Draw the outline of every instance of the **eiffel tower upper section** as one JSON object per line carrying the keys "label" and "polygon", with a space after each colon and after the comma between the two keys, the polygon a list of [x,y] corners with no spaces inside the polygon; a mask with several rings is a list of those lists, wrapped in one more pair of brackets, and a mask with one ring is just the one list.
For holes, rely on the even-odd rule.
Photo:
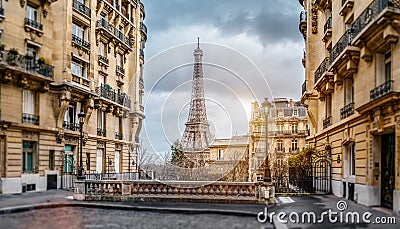
{"label": "eiffel tower upper section", "polygon": [[199,48],[199,41],[198,46],[194,51],[194,55],[195,59],[194,66],[193,79],[191,100],[188,120],[185,125],[186,125],[182,140],[183,153],[201,153],[208,150],[209,145],[211,141],[211,135],[207,118],[205,102],[204,93],[203,73],[202,62],[203,51]]}

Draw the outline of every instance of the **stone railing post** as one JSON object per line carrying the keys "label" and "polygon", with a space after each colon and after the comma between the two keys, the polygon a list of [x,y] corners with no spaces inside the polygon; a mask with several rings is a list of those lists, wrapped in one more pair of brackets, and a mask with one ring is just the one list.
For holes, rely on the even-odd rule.
{"label": "stone railing post", "polygon": [[73,196],[75,200],[85,200],[85,194],[86,192],[85,187],[86,189],[85,181],[76,181],[75,184],[74,194]]}

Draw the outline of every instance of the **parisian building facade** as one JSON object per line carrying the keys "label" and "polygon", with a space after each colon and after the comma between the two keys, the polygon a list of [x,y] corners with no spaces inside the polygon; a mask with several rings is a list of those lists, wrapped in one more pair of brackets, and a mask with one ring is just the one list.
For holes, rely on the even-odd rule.
{"label": "parisian building facade", "polygon": [[327,151],[331,160],[332,190],[334,195],[347,198],[367,206],[385,206],[398,212],[400,208],[400,156],[399,152],[400,132],[400,66],[397,60],[400,54],[399,33],[400,2],[393,0],[367,0],[363,1],[345,0],[340,1],[322,0],[299,0],[305,11],[301,12],[299,28],[305,39],[305,49],[303,61],[305,69],[305,81],[302,88],[302,102],[306,105],[311,134],[307,139],[308,144],[314,146],[320,151]]}
{"label": "parisian building facade", "polygon": [[[269,175],[274,182],[276,175],[282,171],[282,168],[287,168],[288,160],[290,156],[295,154],[306,146],[305,140],[309,133],[308,121],[306,115],[305,108],[298,102],[284,98],[276,98],[271,102],[265,100],[261,105],[256,102],[252,102],[251,115],[249,123],[249,181],[261,181],[264,179],[267,164],[268,166]],[[266,120],[268,125],[266,130]],[[268,138],[268,144],[266,140]]]}
{"label": "parisian building facade", "polygon": [[85,173],[126,172],[134,172],[138,138],[144,116],[144,108],[142,104],[143,86],[142,74],[144,62],[144,50],[147,37],[147,28],[143,22],[145,15],[143,3],[137,0],[24,0],[8,1],[0,0],[0,27],[1,31],[0,60],[0,193],[19,193],[26,190],[42,191],[51,188],[61,188],[62,175],[75,173],[79,164],[79,151],[80,128],[78,114],[84,112],[82,162]]}

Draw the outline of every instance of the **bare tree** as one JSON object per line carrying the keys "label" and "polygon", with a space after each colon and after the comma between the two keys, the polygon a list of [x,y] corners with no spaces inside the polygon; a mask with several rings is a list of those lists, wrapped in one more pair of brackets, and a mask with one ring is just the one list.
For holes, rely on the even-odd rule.
{"label": "bare tree", "polygon": [[138,147],[137,152],[137,158],[136,162],[138,167],[139,172],[141,170],[147,170],[151,168],[151,164],[153,164],[155,160],[156,159],[154,154],[148,152],[146,148],[144,146],[142,141],[141,141]]}

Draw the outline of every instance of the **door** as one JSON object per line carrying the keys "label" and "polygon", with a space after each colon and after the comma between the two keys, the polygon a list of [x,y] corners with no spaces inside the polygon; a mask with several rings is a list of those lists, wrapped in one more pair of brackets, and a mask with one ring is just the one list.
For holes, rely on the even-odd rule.
{"label": "door", "polygon": [[98,148],[97,150],[96,161],[96,173],[102,173],[103,171],[103,150],[102,148]]}
{"label": "door", "polygon": [[6,176],[6,147],[5,136],[0,136],[0,178]]}
{"label": "door", "polygon": [[395,184],[395,134],[393,133],[392,133],[381,136],[381,163],[382,164],[381,171],[381,205],[392,209],[393,205],[393,192]]}

